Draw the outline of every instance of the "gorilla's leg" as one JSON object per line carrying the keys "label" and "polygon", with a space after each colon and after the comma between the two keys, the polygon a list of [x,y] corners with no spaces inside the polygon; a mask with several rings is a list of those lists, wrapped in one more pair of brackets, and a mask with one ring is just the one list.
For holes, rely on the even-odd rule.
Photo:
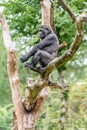
{"label": "gorilla's leg", "polygon": [[34,56],[33,57],[31,63],[27,63],[26,62],[25,67],[34,68],[35,68],[38,63],[42,66],[40,67],[46,67],[49,62],[55,58],[50,54],[47,52],[42,50],[38,50]]}
{"label": "gorilla's leg", "polygon": [[54,57],[52,55],[45,51],[41,50],[39,50],[33,57],[32,62],[35,67],[39,62],[41,66],[44,67],[52,60],[53,60]]}
{"label": "gorilla's leg", "polygon": [[32,61],[30,63],[26,63],[25,66],[25,67],[34,68],[35,68],[38,63],[39,63],[41,55],[41,50],[40,50],[38,51],[37,51],[35,55],[32,57]]}

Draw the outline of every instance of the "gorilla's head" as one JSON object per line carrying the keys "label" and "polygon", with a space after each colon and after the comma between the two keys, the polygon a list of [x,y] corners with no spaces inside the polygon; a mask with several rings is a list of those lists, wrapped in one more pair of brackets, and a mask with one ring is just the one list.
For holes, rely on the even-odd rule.
{"label": "gorilla's head", "polygon": [[48,25],[43,25],[41,26],[39,31],[40,31],[39,37],[42,39],[43,39],[49,34],[53,33],[53,32],[50,26]]}

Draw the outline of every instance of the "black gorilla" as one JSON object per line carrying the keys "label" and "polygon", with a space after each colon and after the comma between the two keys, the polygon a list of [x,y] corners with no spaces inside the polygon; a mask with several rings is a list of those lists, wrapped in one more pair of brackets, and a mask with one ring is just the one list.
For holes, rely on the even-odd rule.
{"label": "black gorilla", "polygon": [[31,57],[32,57],[32,59],[31,63],[27,63],[26,62],[25,67],[30,67],[31,69],[31,67],[35,68],[38,63],[39,63],[41,67],[46,67],[50,61],[52,61],[57,55],[59,44],[59,42],[56,35],[54,34],[50,27],[51,26],[46,25],[42,25],[40,29],[40,34],[39,36],[41,40],[40,43],[39,43],[32,48],[28,53],[20,58],[21,62],[25,62],[26,61]]}

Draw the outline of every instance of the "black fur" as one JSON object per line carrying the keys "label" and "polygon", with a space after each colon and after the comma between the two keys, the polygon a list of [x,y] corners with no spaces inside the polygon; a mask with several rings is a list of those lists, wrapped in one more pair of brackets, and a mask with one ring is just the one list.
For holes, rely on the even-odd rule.
{"label": "black fur", "polygon": [[37,64],[39,63],[41,67],[46,67],[50,61],[54,59],[57,55],[59,44],[59,42],[56,35],[55,35],[51,29],[48,25],[44,25],[42,26],[41,26],[40,30],[40,34],[39,36],[41,40],[40,43],[39,43],[32,48],[32,50],[31,50],[25,55],[20,58],[21,62],[25,62],[26,61],[31,57],[32,57],[32,59],[31,63],[27,63],[26,62],[25,67],[31,67],[29,66],[36,67]]}

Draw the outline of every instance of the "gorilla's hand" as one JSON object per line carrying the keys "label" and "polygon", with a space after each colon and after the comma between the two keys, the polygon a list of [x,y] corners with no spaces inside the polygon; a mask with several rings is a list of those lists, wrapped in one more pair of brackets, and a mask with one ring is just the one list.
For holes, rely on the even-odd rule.
{"label": "gorilla's hand", "polygon": [[24,55],[20,58],[21,62],[24,62],[28,60],[28,56],[26,55]]}

